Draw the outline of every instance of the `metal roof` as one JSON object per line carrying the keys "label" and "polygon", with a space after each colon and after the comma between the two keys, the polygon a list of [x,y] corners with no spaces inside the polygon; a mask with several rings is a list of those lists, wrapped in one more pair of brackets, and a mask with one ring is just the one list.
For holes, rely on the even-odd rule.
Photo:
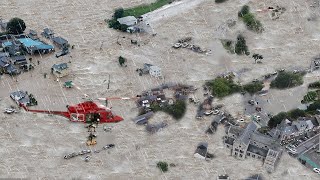
{"label": "metal roof", "polygon": [[56,37],[52,38],[52,41],[60,45],[63,45],[68,43],[68,41],[61,37]]}
{"label": "metal roof", "polygon": [[120,24],[124,24],[128,26],[132,26],[136,24],[137,23],[137,19],[133,16],[125,16],[127,17],[118,18],[117,20]]}

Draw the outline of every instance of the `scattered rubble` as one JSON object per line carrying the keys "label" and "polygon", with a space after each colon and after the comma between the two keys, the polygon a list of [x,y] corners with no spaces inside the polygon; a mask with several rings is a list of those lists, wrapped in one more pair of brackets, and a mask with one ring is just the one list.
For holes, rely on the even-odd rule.
{"label": "scattered rubble", "polygon": [[274,20],[279,19],[280,15],[281,15],[287,10],[283,7],[277,6],[274,8],[275,7],[270,7],[267,9],[271,10],[271,16],[272,20]]}
{"label": "scattered rubble", "polygon": [[208,145],[208,143],[199,143],[196,150],[194,154],[194,157],[202,159],[207,160],[214,158],[214,155],[209,153],[207,149]]}
{"label": "scattered rubble", "polygon": [[172,47],[176,49],[182,48],[186,48],[198,53],[209,53],[211,50],[202,49],[201,47],[196,45],[191,44],[187,43],[189,42],[193,39],[190,37],[186,37],[188,38],[184,38],[177,41],[177,43],[175,43]]}

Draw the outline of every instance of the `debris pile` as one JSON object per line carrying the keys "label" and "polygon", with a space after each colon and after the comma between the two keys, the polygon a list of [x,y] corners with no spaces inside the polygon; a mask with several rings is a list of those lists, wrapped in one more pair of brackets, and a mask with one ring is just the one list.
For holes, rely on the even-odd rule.
{"label": "debris pile", "polygon": [[194,157],[206,160],[214,158],[214,155],[208,152],[208,143],[199,143],[196,150],[194,154]]}
{"label": "debris pile", "polygon": [[270,7],[267,9],[271,10],[271,16],[272,20],[274,20],[279,19],[280,15],[281,15],[287,10],[283,7],[277,6],[274,8],[275,7]]}
{"label": "debris pile", "polygon": [[87,154],[91,153],[91,150],[83,150],[77,153],[75,152],[65,155],[64,158],[65,159],[70,159],[74,157]]}
{"label": "debris pile", "polygon": [[175,43],[172,47],[176,49],[182,48],[186,48],[198,53],[206,53],[211,51],[209,50],[203,49],[199,46],[188,43],[193,39],[190,37],[186,37],[188,38],[184,38],[177,41],[177,43]]}
{"label": "debris pile", "polygon": [[[196,87],[184,85],[172,83],[168,83],[144,92],[140,95],[138,95],[137,105],[139,109],[139,116],[138,116],[132,120],[137,124],[142,125],[146,125],[146,130],[149,132],[154,133],[163,128],[167,126],[167,122],[163,122],[156,124],[148,124],[148,120],[153,116],[155,111],[159,111],[162,108],[166,109],[175,107],[173,106],[179,102],[184,102],[188,99],[188,95],[196,91]],[[171,97],[166,97],[164,90],[170,90],[174,91],[173,96]]]}

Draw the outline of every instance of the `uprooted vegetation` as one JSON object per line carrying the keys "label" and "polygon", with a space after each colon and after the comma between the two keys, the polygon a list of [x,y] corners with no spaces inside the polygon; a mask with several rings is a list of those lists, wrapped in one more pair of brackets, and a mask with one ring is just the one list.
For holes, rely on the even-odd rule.
{"label": "uprooted vegetation", "polygon": [[156,2],[149,4],[144,4],[130,8],[124,10],[124,16],[133,16],[138,17],[142,15],[155,10],[163,6],[171,3],[175,1],[176,0],[157,0]]}
{"label": "uprooted vegetation", "polygon": [[222,39],[220,40],[224,48],[225,49],[226,49],[228,53],[234,54],[235,52],[235,42],[231,40],[226,39]]}
{"label": "uprooted vegetation", "polygon": [[249,6],[245,5],[244,5],[240,11],[238,13],[238,17],[240,17],[246,25],[248,29],[256,32],[260,33],[264,30],[262,25],[260,21],[256,19],[254,15],[251,12],[250,14],[250,10]]}

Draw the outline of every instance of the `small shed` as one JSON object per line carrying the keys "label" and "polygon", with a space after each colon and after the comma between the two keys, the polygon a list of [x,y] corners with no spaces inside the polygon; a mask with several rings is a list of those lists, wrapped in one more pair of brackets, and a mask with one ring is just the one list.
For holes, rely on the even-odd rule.
{"label": "small shed", "polygon": [[67,64],[68,63],[62,63],[60,64],[54,64],[51,69],[51,71],[56,77],[60,78],[68,75],[69,73],[69,68]]}
{"label": "small shed", "polygon": [[125,16],[127,17],[118,18],[117,20],[120,24],[124,24],[130,27],[131,26],[132,26],[136,25],[138,21],[137,20],[134,16]]}
{"label": "small shed", "polygon": [[60,49],[62,49],[64,47],[68,47],[68,41],[61,37],[54,37],[53,39],[52,37],[53,44],[56,46]]}

